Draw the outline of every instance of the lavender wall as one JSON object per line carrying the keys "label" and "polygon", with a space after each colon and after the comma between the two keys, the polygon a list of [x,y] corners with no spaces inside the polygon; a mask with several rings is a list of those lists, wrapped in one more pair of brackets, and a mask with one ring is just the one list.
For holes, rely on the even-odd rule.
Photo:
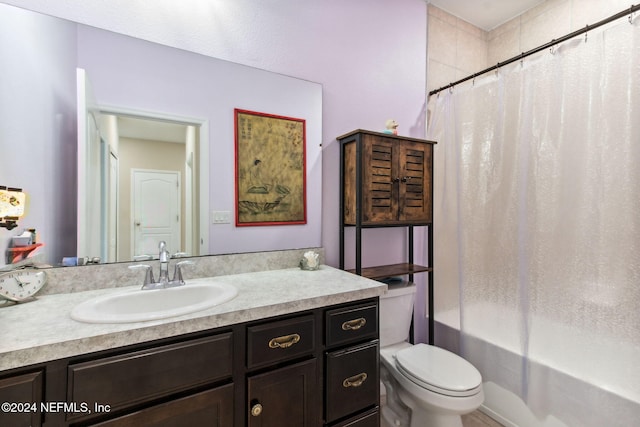
{"label": "lavender wall", "polygon": [[[18,227],[10,231],[0,227],[0,267],[6,263],[5,250],[10,244],[11,237],[21,233],[24,228],[36,228],[39,241],[45,242],[45,247],[37,251],[47,255],[43,261],[50,262],[75,253],[76,227],[76,215],[75,168],[64,168],[60,165],[76,163],[76,113],[75,48],[76,38],[75,25],[42,15],[36,15],[0,4],[0,95],[0,185],[21,188],[28,194],[26,214],[18,223]],[[43,179],[43,172],[49,178]]]}

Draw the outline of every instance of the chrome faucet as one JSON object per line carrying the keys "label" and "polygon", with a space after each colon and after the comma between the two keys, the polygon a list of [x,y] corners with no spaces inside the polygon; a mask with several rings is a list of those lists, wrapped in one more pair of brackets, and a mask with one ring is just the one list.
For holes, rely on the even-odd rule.
{"label": "chrome faucet", "polygon": [[160,270],[158,282],[166,286],[169,281],[168,272],[169,260],[171,256],[166,248],[166,241],[160,241],[159,246],[159,252]]}
{"label": "chrome faucet", "polygon": [[[168,288],[173,287],[180,286],[185,284],[182,274],[182,267],[185,265],[191,265],[195,262],[187,260],[176,263],[173,279],[169,280],[169,276],[168,272],[169,268],[169,260],[174,257],[180,257],[188,254],[180,252],[172,256],[167,249],[165,240],[159,243],[159,253],[160,269],[158,281],[155,280],[151,266],[144,264],[129,266],[130,269],[145,269],[145,276],[144,283],[142,287],[143,290]],[[143,257],[135,257],[140,259]]]}

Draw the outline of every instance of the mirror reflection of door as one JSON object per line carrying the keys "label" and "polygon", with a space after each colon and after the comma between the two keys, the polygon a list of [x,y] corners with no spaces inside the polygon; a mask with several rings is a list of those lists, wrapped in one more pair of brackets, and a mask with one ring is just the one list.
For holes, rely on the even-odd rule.
{"label": "mirror reflection of door", "polygon": [[[122,114],[107,113],[103,111],[101,118],[103,138],[107,141],[112,158],[111,170],[117,173],[116,179],[110,176],[109,201],[105,211],[112,212],[107,219],[109,224],[108,237],[109,244],[107,262],[132,260],[135,255],[158,256],[158,239],[167,241],[167,248],[171,253],[182,252],[198,256],[199,233],[198,226],[198,173],[197,169],[198,125]],[[135,195],[134,170],[170,172],[180,177],[178,187],[159,189],[157,185],[142,185],[142,195]],[[171,239],[155,226],[161,217],[165,220],[170,217],[177,221]],[[133,201],[147,200],[146,207]],[[148,211],[135,213],[133,209],[140,209]],[[154,226],[146,227],[151,218]],[[151,237],[155,234],[163,237]]]}
{"label": "mirror reflection of door", "polygon": [[132,250],[134,257],[158,252],[159,242],[164,240],[169,249],[181,247],[181,229],[180,225],[181,209],[181,196],[180,171],[159,171],[132,169],[132,180],[131,209],[133,213]]}

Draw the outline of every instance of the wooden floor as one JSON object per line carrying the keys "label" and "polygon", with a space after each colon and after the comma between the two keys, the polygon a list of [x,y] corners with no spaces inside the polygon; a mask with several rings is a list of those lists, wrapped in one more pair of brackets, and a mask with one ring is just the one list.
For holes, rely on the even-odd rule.
{"label": "wooden floor", "polygon": [[[483,413],[477,410],[469,414],[462,416],[463,427],[504,427],[504,426]],[[381,427],[392,427],[387,424],[382,418],[381,421]]]}
{"label": "wooden floor", "polygon": [[503,427],[502,425],[488,416],[478,410],[468,414],[462,416],[463,427]]}
{"label": "wooden floor", "polygon": [[[504,426],[479,410],[473,412],[462,416],[462,421],[463,427],[504,427]],[[394,427],[389,425],[385,422],[384,418],[380,417],[380,427]],[[386,403],[386,395],[382,395],[381,398],[380,404],[383,405]]]}

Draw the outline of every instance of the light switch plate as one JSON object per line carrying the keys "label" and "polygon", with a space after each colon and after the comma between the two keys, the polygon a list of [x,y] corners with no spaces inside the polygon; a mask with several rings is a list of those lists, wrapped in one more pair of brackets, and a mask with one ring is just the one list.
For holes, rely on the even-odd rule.
{"label": "light switch plate", "polygon": [[212,223],[215,224],[230,224],[231,222],[231,212],[229,211],[213,211],[212,214]]}

